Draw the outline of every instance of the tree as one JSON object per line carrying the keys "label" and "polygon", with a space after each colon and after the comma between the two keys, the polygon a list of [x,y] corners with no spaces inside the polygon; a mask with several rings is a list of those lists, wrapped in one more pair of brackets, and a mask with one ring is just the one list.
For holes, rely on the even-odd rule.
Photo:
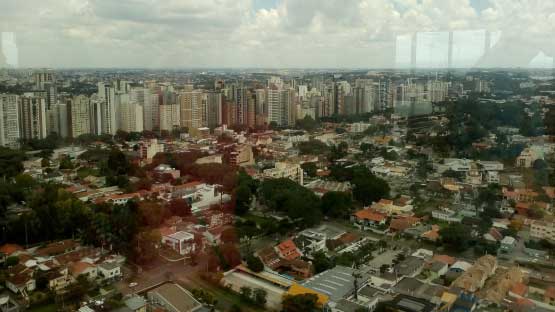
{"label": "tree", "polygon": [[313,311],[317,306],[318,298],[316,294],[302,294],[298,295],[288,295],[284,296],[282,303],[282,312],[302,312]]}
{"label": "tree", "polygon": [[536,204],[532,204],[528,212],[529,217],[535,219],[541,219],[543,218],[545,213],[543,209],[541,208]]}
{"label": "tree", "polygon": [[351,194],[344,192],[336,192],[332,191],[330,192],[326,192],[322,197],[321,208],[324,215],[337,218],[340,217],[344,217],[350,214],[353,204]]}
{"label": "tree", "polygon": [[315,177],[317,173],[317,167],[315,163],[313,162],[306,162],[301,165],[301,167],[304,171],[309,177]]}
{"label": "tree", "polygon": [[240,289],[239,293],[240,297],[243,302],[251,302],[252,290],[251,288],[246,286],[242,286]]}
{"label": "tree", "polygon": [[318,122],[314,120],[311,116],[307,115],[302,119],[297,120],[296,124],[298,128],[305,130],[310,132],[314,130],[318,127]]}
{"label": "tree", "polygon": [[135,250],[134,261],[141,264],[145,264],[150,263],[157,257],[158,253],[157,245],[159,245],[161,238],[159,232],[152,230],[154,231],[146,231],[138,233],[135,238]]}
{"label": "tree", "polygon": [[340,144],[336,145],[332,145],[330,150],[329,159],[332,162],[338,159],[340,159],[346,156],[348,151],[348,144],[345,142],[341,142]]}
{"label": "tree", "polygon": [[250,207],[251,200],[252,198],[252,193],[249,187],[245,185],[239,185],[235,190],[235,194],[236,204],[235,213],[238,215],[243,215],[247,213]]}
{"label": "tree", "polygon": [[264,307],[267,301],[267,294],[266,290],[258,288],[255,288],[252,295],[252,299],[255,304],[259,306]]}
{"label": "tree", "polygon": [[246,260],[247,264],[247,267],[251,270],[255,272],[260,272],[264,269],[264,265],[262,261],[257,257],[253,255],[249,255]]}
{"label": "tree", "polygon": [[304,142],[300,142],[297,146],[299,150],[300,154],[305,155],[309,154],[312,155],[324,155],[328,153],[329,149],[327,145],[321,141],[315,139],[311,139],[311,140]]}
{"label": "tree", "polygon": [[353,193],[354,198],[361,202],[362,204],[367,205],[389,196],[390,188],[386,181],[373,175],[367,168],[362,166],[359,166],[353,169],[353,178],[352,183],[354,184]]}
{"label": "tree", "polygon": [[169,203],[169,209],[172,215],[183,216],[181,217],[189,216],[192,214],[191,209],[191,207],[184,199],[180,198],[174,198],[176,199],[172,199]]}
{"label": "tree", "polygon": [[469,242],[471,238],[470,229],[466,226],[460,223],[453,223],[442,229],[440,229],[439,233],[442,239],[442,242],[450,248],[454,250],[462,252],[468,248]]}
{"label": "tree", "polygon": [[320,208],[320,200],[313,192],[291,180],[286,178],[281,178],[277,179],[267,179],[262,182],[258,193],[261,200],[270,210],[285,212],[292,220],[297,220],[305,226],[311,226],[320,222],[322,215]]}
{"label": "tree", "polygon": [[323,272],[332,268],[336,266],[335,265],[334,261],[330,258],[322,251],[319,251],[312,254],[313,260],[312,264],[313,262],[314,273],[317,274]]}
{"label": "tree", "polygon": [[113,148],[110,152],[108,156],[106,167],[105,169],[109,171],[112,175],[124,175],[128,174],[131,166],[125,155],[118,148]]}
{"label": "tree", "polygon": [[23,171],[23,162],[26,158],[24,153],[19,150],[14,150],[4,147],[0,147],[0,177],[10,178],[15,176]]}
{"label": "tree", "polygon": [[17,265],[19,262],[19,257],[15,256],[11,256],[6,259],[6,266],[10,267],[13,266]]}
{"label": "tree", "polygon": [[73,169],[73,165],[70,158],[67,156],[62,156],[60,160],[59,170],[69,169]]}
{"label": "tree", "polygon": [[242,311],[241,307],[237,304],[234,304],[230,307],[229,312],[240,312]]}

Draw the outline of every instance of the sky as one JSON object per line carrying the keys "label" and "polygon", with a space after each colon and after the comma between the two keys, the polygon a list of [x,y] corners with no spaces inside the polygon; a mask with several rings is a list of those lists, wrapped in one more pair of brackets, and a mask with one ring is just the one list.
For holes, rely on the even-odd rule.
{"label": "sky", "polygon": [[[23,67],[81,68],[85,67],[192,68],[403,68],[414,66],[419,68],[470,67],[552,67],[555,50],[555,1],[535,0],[166,0],[0,0],[0,20],[1,44],[0,65]],[[452,34],[451,59],[449,59],[450,34]],[[415,57],[411,59],[413,36]]]}

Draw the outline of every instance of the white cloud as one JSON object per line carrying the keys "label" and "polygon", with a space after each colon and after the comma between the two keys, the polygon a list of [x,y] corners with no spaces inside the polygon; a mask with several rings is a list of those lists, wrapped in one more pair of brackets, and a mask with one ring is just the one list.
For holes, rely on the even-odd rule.
{"label": "white cloud", "polygon": [[553,34],[555,30],[555,2],[542,0],[490,0],[490,7],[477,11],[468,0],[306,0],[280,0],[274,8],[255,9],[253,0],[1,0],[0,5],[0,30],[16,32],[21,66],[84,67],[205,67],[390,67],[395,65],[395,48],[397,35],[409,35],[415,32],[469,31],[482,30],[500,31],[499,40],[489,54],[480,59],[478,66],[526,66],[541,50],[550,58],[555,52]]}

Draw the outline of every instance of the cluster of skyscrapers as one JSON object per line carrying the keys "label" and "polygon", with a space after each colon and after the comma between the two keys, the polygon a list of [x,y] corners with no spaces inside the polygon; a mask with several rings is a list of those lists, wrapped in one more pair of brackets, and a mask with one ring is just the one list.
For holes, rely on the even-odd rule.
{"label": "cluster of skyscrapers", "polygon": [[315,119],[326,116],[359,114],[390,109],[396,106],[412,106],[444,100],[448,95],[450,83],[439,80],[418,81],[411,79],[393,82],[387,77],[346,79],[336,76],[315,75],[308,78],[289,78],[285,80],[277,76],[269,76],[263,79],[235,79],[231,81],[215,78],[213,86],[198,88],[189,83],[179,85],[172,83],[145,80],[140,82],[118,79],[97,82],[97,92],[89,96],[80,94],[57,93],[59,82],[53,70],[42,70],[32,73],[33,88],[22,94],[0,94],[0,145],[17,147],[21,140],[41,139],[54,132],[63,137],[77,137],[84,134],[115,134],[119,129],[127,132],[189,130],[218,127],[222,124],[255,128],[271,125],[283,127],[293,126],[297,120],[309,116]]}

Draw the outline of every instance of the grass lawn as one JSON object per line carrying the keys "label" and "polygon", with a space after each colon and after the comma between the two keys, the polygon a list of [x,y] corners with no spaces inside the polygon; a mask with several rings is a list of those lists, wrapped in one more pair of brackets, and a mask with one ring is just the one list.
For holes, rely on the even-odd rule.
{"label": "grass lawn", "polygon": [[260,225],[260,224],[264,224],[266,222],[276,222],[276,220],[272,218],[268,217],[264,217],[251,214],[245,214],[247,215],[243,216],[244,219],[252,221]]}
{"label": "grass lawn", "polygon": [[196,288],[200,288],[210,293],[218,300],[217,307],[223,310],[227,310],[234,304],[239,305],[244,312],[258,312],[265,311],[264,309],[251,305],[247,305],[243,302],[241,300],[238,294],[217,286],[213,285],[197,276],[192,276],[189,278],[193,281],[192,285],[185,285],[188,289]]}
{"label": "grass lawn", "polygon": [[30,312],[55,312],[57,311],[57,307],[56,304],[52,303],[51,304],[39,305],[31,308],[26,311]]}

